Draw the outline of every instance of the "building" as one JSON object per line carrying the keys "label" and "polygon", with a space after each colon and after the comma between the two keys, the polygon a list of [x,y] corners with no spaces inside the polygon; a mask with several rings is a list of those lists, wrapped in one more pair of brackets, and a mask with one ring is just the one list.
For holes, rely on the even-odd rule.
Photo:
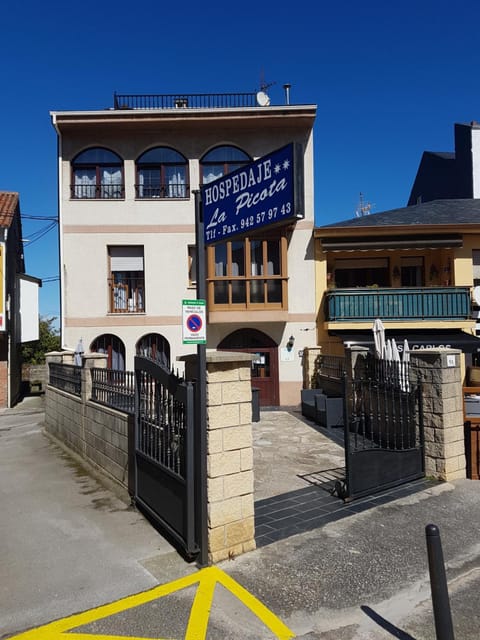
{"label": "building", "polygon": [[304,218],[229,239],[207,247],[207,348],[252,352],[252,384],[259,389],[260,403],[265,406],[298,404],[302,381],[301,350],[315,343],[314,260],[312,242],[313,219],[313,128],[316,106],[289,104],[273,106],[263,92],[255,94],[115,96],[113,108],[98,111],[51,112],[52,122],[58,135],[59,197],[59,222],[61,265],[61,333],[63,347],[74,350],[81,338],[86,350],[107,353],[110,368],[133,370],[135,354],[145,354],[177,367],[177,358],[195,349],[184,341],[182,300],[196,300],[195,190],[293,142],[302,145]]}
{"label": "building", "polygon": [[448,347],[459,348],[465,353],[465,364],[471,364],[478,360],[480,341],[475,334],[480,299],[472,285],[480,281],[480,199],[445,199],[359,217],[315,229],[318,325],[318,342],[326,353],[342,353],[345,345],[373,345],[372,325],[375,318],[381,318],[386,329],[386,336],[395,338],[399,346],[407,338],[410,348]]}
{"label": "building", "polygon": [[20,398],[22,393],[21,360],[21,343],[39,339],[38,288],[41,284],[40,280],[26,275],[23,250],[19,197],[19,193],[0,191],[0,264],[1,268],[0,283],[0,407],[13,407]]}
{"label": "building", "polygon": [[474,121],[468,124],[454,124],[455,152],[437,152],[425,151],[422,156],[408,201],[408,206],[438,199],[480,198],[480,124]]}

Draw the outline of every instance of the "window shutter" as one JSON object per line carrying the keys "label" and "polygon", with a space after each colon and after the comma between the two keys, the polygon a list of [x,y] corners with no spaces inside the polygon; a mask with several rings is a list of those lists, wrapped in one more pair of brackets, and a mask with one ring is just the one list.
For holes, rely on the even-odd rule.
{"label": "window shutter", "polygon": [[127,247],[110,247],[109,251],[110,255],[110,259],[111,271],[143,271],[144,269],[143,246],[133,246]]}

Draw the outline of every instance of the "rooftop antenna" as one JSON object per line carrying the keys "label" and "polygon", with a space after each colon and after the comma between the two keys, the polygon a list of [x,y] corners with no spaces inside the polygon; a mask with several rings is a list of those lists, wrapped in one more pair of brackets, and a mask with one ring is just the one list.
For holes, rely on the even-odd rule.
{"label": "rooftop antenna", "polygon": [[265,82],[264,77],[263,71],[262,70],[260,80],[260,89],[256,95],[256,99],[259,106],[270,106],[270,98],[266,92],[269,87],[275,84],[275,82],[267,83]]}
{"label": "rooftop antenna", "polygon": [[362,192],[360,192],[359,197],[359,204],[357,208],[355,213],[357,217],[361,217],[369,215],[371,211],[372,206],[370,202],[364,202],[363,196]]}

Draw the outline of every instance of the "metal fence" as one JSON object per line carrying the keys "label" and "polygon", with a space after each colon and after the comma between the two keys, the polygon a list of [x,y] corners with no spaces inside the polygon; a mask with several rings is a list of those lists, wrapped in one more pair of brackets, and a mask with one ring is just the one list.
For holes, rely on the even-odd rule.
{"label": "metal fence", "polygon": [[318,357],[316,364],[317,375],[338,380],[342,379],[345,371],[345,356],[340,356],[327,354],[323,354]]}
{"label": "metal fence", "polygon": [[255,93],[199,94],[118,94],[114,93],[114,109],[173,109],[226,108],[251,107],[258,106]]}
{"label": "metal fence", "polygon": [[54,387],[77,396],[81,396],[81,373],[82,367],[68,364],[58,363],[49,363],[49,384]]}
{"label": "metal fence", "polygon": [[370,354],[365,360],[365,372],[367,379],[376,381],[379,383],[388,383],[402,391],[409,391],[410,385],[410,367],[409,362],[394,360],[379,359]]}
{"label": "metal fence", "polygon": [[125,412],[130,414],[134,414],[135,400],[135,377],[134,372],[109,369],[95,368],[91,369],[92,386],[91,399],[96,402]]}

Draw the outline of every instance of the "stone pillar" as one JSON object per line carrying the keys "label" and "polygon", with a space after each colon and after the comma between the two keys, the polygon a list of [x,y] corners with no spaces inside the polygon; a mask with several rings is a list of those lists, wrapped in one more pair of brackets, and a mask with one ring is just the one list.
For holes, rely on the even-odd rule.
{"label": "stone pillar", "polygon": [[445,481],[466,478],[466,468],[462,384],[460,359],[461,351],[454,349],[411,350],[411,372],[413,380],[417,379],[423,386],[423,402],[426,475]]}
{"label": "stone pillar", "polygon": [[[72,354],[62,351],[54,351],[45,354],[46,361],[47,365],[50,363],[60,363],[73,364],[73,352]],[[71,355],[71,363],[68,358]]]}
{"label": "stone pillar", "polygon": [[[255,549],[254,506],[251,369],[252,354],[211,351],[206,354],[207,366],[207,463],[208,557],[209,563],[215,563]],[[196,356],[181,356],[180,360],[184,361],[186,378],[191,380],[196,378]]]}
{"label": "stone pillar", "polygon": [[321,356],[322,349],[318,347],[305,347],[303,351],[302,365],[303,369],[303,389],[309,389],[316,388],[316,374],[317,368],[316,361],[320,354]]}
{"label": "stone pillar", "polygon": [[92,384],[91,369],[94,368],[98,368],[107,369],[107,354],[97,353],[82,354],[82,369],[81,373],[82,385],[82,401],[85,405],[91,397]]}
{"label": "stone pillar", "polygon": [[215,563],[224,559],[255,549],[254,508],[254,491],[251,383],[251,354],[220,352],[209,352],[207,356],[207,481],[208,503],[208,550],[209,562]]}

